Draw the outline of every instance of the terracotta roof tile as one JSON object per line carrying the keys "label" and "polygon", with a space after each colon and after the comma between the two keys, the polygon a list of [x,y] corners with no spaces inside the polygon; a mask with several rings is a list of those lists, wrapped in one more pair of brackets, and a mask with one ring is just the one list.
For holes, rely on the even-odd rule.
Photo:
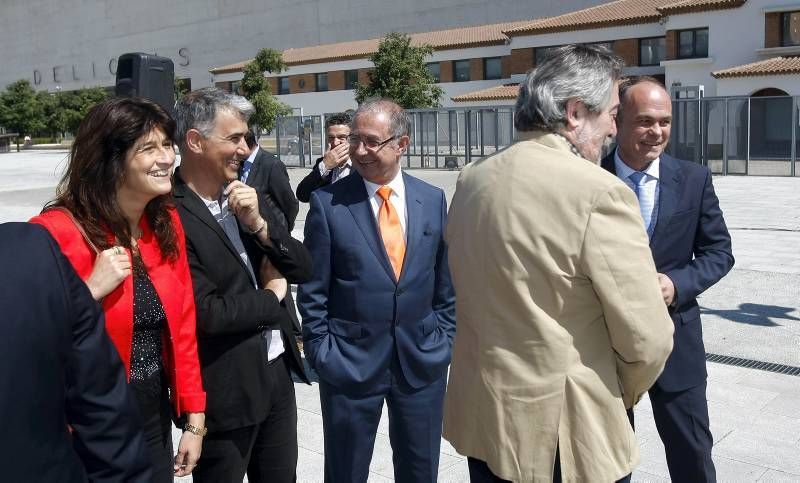
{"label": "terracotta roof tile", "polygon": [[716,10],[733,8],[737,8],[746,3],[746,0],[678,0],[658,8],[659,12],[664,15],[670,15],[691,13]]}
{"label": "terracotta roof tile", "polygon": [[748,64],[712,72],[712,76],[716,78],[724,78],[747,77],[777,75],[800,74],[800,57],[776,57]]}
{"label": "terracotta roof tile", "polygon": [[612,2],[557,16],[532,21],[524,25],[505,31],[509,36],[529,35],[589,29],[657,22],[662,17],[657,8],[675,2],[675,0],[618,0]]}
{"label": "terracotta roof tile", "polygon": [[469,102],[484,101],[505,100],[516,99],[519,91],[519,84],[513,83],[515,84],[507,84],[488,88],[452,97],[451,99],[455,102]]}
{"label": "terracotta roof tile", "polygon": [[[429,44],[436,50],[454,49],[493,45],[502,45],[508,42],[508,37],[502,32],[530,22],[510,22],[459,28],[438,31],[410,34],[413,45]],[[377,51],[380,39],[369,39],[297,48],[291,48],[283,51],[283,60],[290,66],[364,58]],[[250,60],[211,69],[210,72],[217,74],[237,72],[243,69]]]}

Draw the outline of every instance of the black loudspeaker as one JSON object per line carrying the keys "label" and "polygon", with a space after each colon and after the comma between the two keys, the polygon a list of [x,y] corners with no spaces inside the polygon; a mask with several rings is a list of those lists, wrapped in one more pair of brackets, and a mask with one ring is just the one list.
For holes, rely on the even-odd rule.
{"label": "black loudspeaker", "polygon": [[174,114],[175,95],[174,90],[174,65],[171,59],[144,53],[125,53],[118,58],[117,67],[115,92],[117,96],[126,97],[142,97],[147,98],[159,104],[171,114]]}

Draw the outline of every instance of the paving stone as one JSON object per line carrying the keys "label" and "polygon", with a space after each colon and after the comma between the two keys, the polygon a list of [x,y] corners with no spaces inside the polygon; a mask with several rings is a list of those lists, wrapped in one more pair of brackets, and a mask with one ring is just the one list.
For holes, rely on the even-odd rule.
{"label": "paving stone", "polygon": [[792,474],[774,470],[769,470],[757,481],[767,483],[795,483],[800,482],[800,474]]}
{"label": "paving stone", "polygon": [[734,431],[733,433],[714,447],[716,455],[738,461],[789,473],[800,474],[800,460],[797,446],[784,440],[775,439],[766,434],[754,435]]}
{"label": "paving stone", "polygon": [[800,399],[794,394],[781,394],[772,400],[763,408],[766,413],[772,413],[794,418],[800,417]]}
{"label": "paving stone", "polygon": [[765,467],[743,462],[717,455],[714,455],[713,458],[717,476],[717,481],[722,482],[755,482],[765,474],[769,469]]}

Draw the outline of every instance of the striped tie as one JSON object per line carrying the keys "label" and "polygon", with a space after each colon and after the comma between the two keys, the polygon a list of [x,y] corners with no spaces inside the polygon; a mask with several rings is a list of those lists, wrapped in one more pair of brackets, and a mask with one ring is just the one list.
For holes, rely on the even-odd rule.
{"label": "striped tie", "polygon": [[648,189],[647,191],[644,185],[647,178],[646,174],[640,171],[636,171],[629,175],[629,177],[634,186],[634,191],[639,201],[640,211],[648,236],[652,235],[651,226],[654,204],[654,200]]}

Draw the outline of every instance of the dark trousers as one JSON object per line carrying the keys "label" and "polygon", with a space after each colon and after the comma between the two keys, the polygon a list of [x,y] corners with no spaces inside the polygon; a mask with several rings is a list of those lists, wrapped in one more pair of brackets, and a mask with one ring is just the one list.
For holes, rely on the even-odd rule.
{"label": "dark trousers", "polygon": [[[649,392],[656,428],[665,447],[667,463],[672,481],[716,482],[716,474],[711,455],[713,440],[710,428],[706,392],[707,384],[704,383],[680,392],[667,392],[654,387]],[[630,416],[633,423],[632,412]]]}
{"label": "dark trousers", "polygon": [[258,424],[232,430],[210,433],[205,437],[201,457],[193,474],[193,482],[198,483],[208,483],[241,482],[246,474],[250,483],[286,483],[295,481],[298,455],[297,438],[297,412],[294,388],[286,360],[289,355],[285,353],[269,365],[272,385],[269,400],[263,402],[269,407],[267,419]]}
{"label": "dark trousers", "polygon": [[172,425],[167,388],[164,375],[160,372],[145,380],[139,381],[131,381],[130,386],[136,398],[143,425],[143,430],[153,469],[153,483],[165,483],[174,481],[174,458],[171,431]]}
{"label": "dark trousers", "polygon": [[[493,474],[485,461],[470,457],[468,459],[468,466],[471,483],[512,483],[511,481],[502,479]],[[562,483],[561,475],[560,460],[559,452],[557,448],[554,466],[553,483]],[[617,481],[617,483],[629,483],[631,480],[631,474]]]}
{"label": "dark trousers", "polygon": [[325,459],[325,483],[361,483],[367,481],[373,449],[384,400],[387,404],[389,420],[389,436],[393,454],[394,479],[400,483],[435,483],[437,479],[442,426],[443,403],[446,381],[446,375],[427,386],[416,389],[409,386],[396,368],[387,375],[385,381],[361,392],[345,392],[320,380],[319,387],[323,420]]}

